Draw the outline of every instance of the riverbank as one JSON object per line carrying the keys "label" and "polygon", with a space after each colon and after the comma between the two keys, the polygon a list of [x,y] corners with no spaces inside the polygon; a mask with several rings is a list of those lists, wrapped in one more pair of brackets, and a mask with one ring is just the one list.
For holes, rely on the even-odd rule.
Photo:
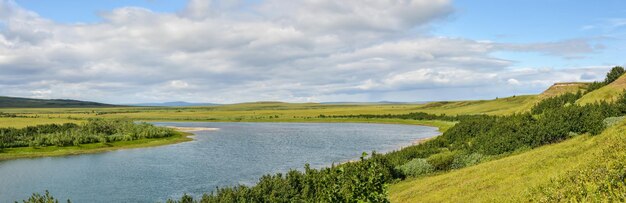
{"label": "riverbank", "polygon": [[74,155],[98,153],[117,150],[125,149],[140,148],[153,147],[179,143],[194,140],[188,136],[193,134],[186,132],[177,132],[175,135],[163,138],[145,139],[129,141],[123,141],[108,143],[101,143],[85,144],[78,146],[73,146],[63,147],[53,146],[33,148],[34,147],[7,148],[0,151],[0,161],[24,158],[49,157]]}
{"label": "riverbank", "polygon": [[169,126],[165,126],[165,127],[174,129],[175,130],[183,132],[189,132],[206,131],[214,131],[219,130],[219,128],[215,128],[199,127],[185,127]]}

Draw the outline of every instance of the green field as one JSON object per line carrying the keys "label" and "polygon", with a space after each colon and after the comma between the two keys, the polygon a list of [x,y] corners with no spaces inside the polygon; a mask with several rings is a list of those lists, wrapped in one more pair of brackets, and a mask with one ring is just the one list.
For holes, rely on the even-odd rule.
{"label": "green field", "polygon": [[[493,100],[442,102],[437,102],[426,104],[376,104],[372,105],[358,104],[344,104],[288,103],[271,102],[238,104],[209,107],[187,107],[183,108],[171,107],[128,107],[106,108],[10,108],[0,109],[0,112],[13,113],[28,117],[13,121],[9,118],[1,118],[0,127],[21,127],[45,123],[79,122],[83,119],[90,118],[127,118],[144,121],[199,121],[246,122],[351,122],[350,120],[324,119],[317,118],[321,115],[381,114],[404,114],[414,112],[424,112],[434,114],[454,115],[459,114],[491,114],[498,115],[526,111],[538,101],[537,96],[518,96]],[[363,120],[357,121],[352,122],[364,122]]]}
{"label": "green field", "polygon": [[249,122],[336,122],[338,121],[316,118],[321,115],[382,114],[404,114],[414,112],[423,112],[433,114],[443,114],[450,115],[473,114],[505,115],[527,111],[541,99],[558,95],[568,92],[575,92],[584,87],[586,83],[571,83],[575,85],[563,87],[555,85],[539,95],[525,95],[487,100],[459,101],[434,102],[423,104],[334,104],[263,102],[235,104],[230,105],[203,107],[122,107],[100,108],[0,108],[0,112],[13,113],[31,118],[0,118],[0,127],[23,127],[29,125],[52,123],[78,122],[86,118],[127,118],[146,121],[211,121],[234,122],[244,121]]}
{"label": "green field", "polygon": [[0,117],[0,127],[9,127],[20,128],[24,127],[31,126],[46,124],[54,124],[71,123],[75,123],[80,122],[82,121],[63,118],[4,118]]}

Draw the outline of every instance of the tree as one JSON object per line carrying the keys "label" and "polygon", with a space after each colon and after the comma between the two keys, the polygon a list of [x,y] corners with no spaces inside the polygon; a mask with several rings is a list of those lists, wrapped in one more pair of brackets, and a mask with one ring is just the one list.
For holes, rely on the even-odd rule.
{"label": "tree", "polygon": [[619,66],[615,66],[617,67],[613,67],[609,73],[607,73],[607,76],[605,80],[605,83],[608,84],[616,80],[620,77],[626,72],[624,68]]}

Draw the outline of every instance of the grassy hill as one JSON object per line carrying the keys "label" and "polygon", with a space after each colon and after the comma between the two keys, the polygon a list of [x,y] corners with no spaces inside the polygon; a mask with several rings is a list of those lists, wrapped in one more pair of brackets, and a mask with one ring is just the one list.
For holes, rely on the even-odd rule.
{"label": "grassy hill", "polygon": [[434,102],[422,105],[411,109],[413,111],[418,112],[416,111],[435,114],[445,114],[449,115],[466,114],[483,114],[498,115],[509,114],[527,111],[540,99],[537,95],[524,95],[520,96],[515,96],[504,98],[500,98],[492,100],[463,101],[443,102]]}
{"label": "grassy hill", "polygon": [[84,101],[73,100],[57,99],[34,99],[28,98],[8,97],[0,96],[0,108],[73,108],[96,107],[113,107],[114,105],[105,104],[101,103]]}
{"label": "grassy hill", "polygon": [[[392,202],[527,202],[529,198],[536,198],[538,188],[548,186],[555,180],[564,179],[571,179],[571,175],[580,176],[577,171],[584,171],[594,166],[607,164],[620,160],[603,160],[606,151],[611,149],[610,154],[626,154],[626,148],[614,145],[626,146],[626,138],[623,134],[626,130],[626,123],[622,122],[617,125],[608,129],[603,133],[596,136],[582,135],[557,144],[545,146],[532,150],[496,160],[442,174],[419,178],[411,179],[392,185],[390,189],[390,198]],[[572,185],[561,184],[557,187],[564,187]],[[598,180],[589,184],[594,184],[602,181]]]}
{"label": "grassy hill", "polygon": [[569,82],[567,83],[556,83],[540,94],[539,97],[543,99],[544,98],[548,98],[561,95],[567,93],[575,93],[579,91],[583,91],[586,90],[590,83],[578,82]]}
{"label": "grassy hill", "polygon": [[577,101],[577,103],[582,105],[587,104],[593,103],[601,101],[606,101],[608,102],[613,101],[618,98],[621,93],[626,89],[626,75],[622,75],[621,77],[609,84],[601,88],[594,91],[590,92]]}

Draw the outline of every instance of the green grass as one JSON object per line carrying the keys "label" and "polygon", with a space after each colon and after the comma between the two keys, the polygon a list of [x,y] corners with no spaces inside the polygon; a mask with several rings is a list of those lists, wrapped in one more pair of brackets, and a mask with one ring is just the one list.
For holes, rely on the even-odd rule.
{"label": "green grass", "polygon": [[[1,120],[0,127],[20,127],[45,123],[80,122],[76,120],[90,118],[128,118],[136,120],[153,121],[210,121],[233,122],[241,121],[254,122],[327,122],[327,119],[321,120],[317,118],[320,114],[327,115],[376,114],[404,114],[414,112],[421,112],[452,115],[463,114],[492,114],[499,115],[525,111],[529,110],[539,99],[536,95],[503,98],[494,100],[438,102],[426,104],[328,104],[306,103],[280,103],[274,102],[250,103],[208,107],[127,107],[105,108],[30,108],[2,109],[1,112],[13,113],[34,118],[24,118],[11,121],[7,119]],[[330,119],[328,122],[335,122]]]}
{"label": "green grass", "polygon": [[62,156],[82,154],[105,152],[115,150],[137,148],[152,147],[178,143],[192,140],[193,139],[188,137],[191,133],[180,132],[173,136],[164,138],[144,139],[129,141],[124,141],[108,143],[103,143],[85,144],[78,146],[59,147],[55,146],[41,147],[35,148],[31,147],[11,148],[4,149],[0,151],[0,160],[4,160],[24,158],[44,157],[55,156]]}
{"label": "green grass", "polygon": [[[609,147],[611,142],[616,139],[625,141],[626,123],[622,122],[616,126],[610,128],[598,136],[582,135],[560,143],[542,147],[466,168],[445,173],[414,179],[409,179],[390,186],[390,198],[392,202],[514,202],[527,201],[528,195],[533,188],[550,183],[551,179],[562,177],[570,171],[586,166],[598,159],[602,151]],[[621,153],[626,153],[626,149],[621,149]]]}
{"label": "green grass", "polygon": [[537,95],[524,95],[520,96],[516,96],[491,100],[467,101],[443,102],[435,102],[427,104],[411,109],[411,111],[435,114],[460,115],[461,114],[480,114],[499,115],[503,115],[524,112],[530,110],[534,104],[540,100]]}
{"label": "green grass", "polygon": [[63,118],[0,118],[0,128],[8,127],[21,128],[29,126],[32,126],[46,124],[50,124],[71,123],[75,123],[82,122],[82,121]]}
{"label": "green grass", "polygon": [[601,88],[591,92],[585,95],[576,102],[583,105],[602,101],[611,102],[616,100],[623,92],[626,88],[626,75],[624,75],[619,78],[613,82]]}

